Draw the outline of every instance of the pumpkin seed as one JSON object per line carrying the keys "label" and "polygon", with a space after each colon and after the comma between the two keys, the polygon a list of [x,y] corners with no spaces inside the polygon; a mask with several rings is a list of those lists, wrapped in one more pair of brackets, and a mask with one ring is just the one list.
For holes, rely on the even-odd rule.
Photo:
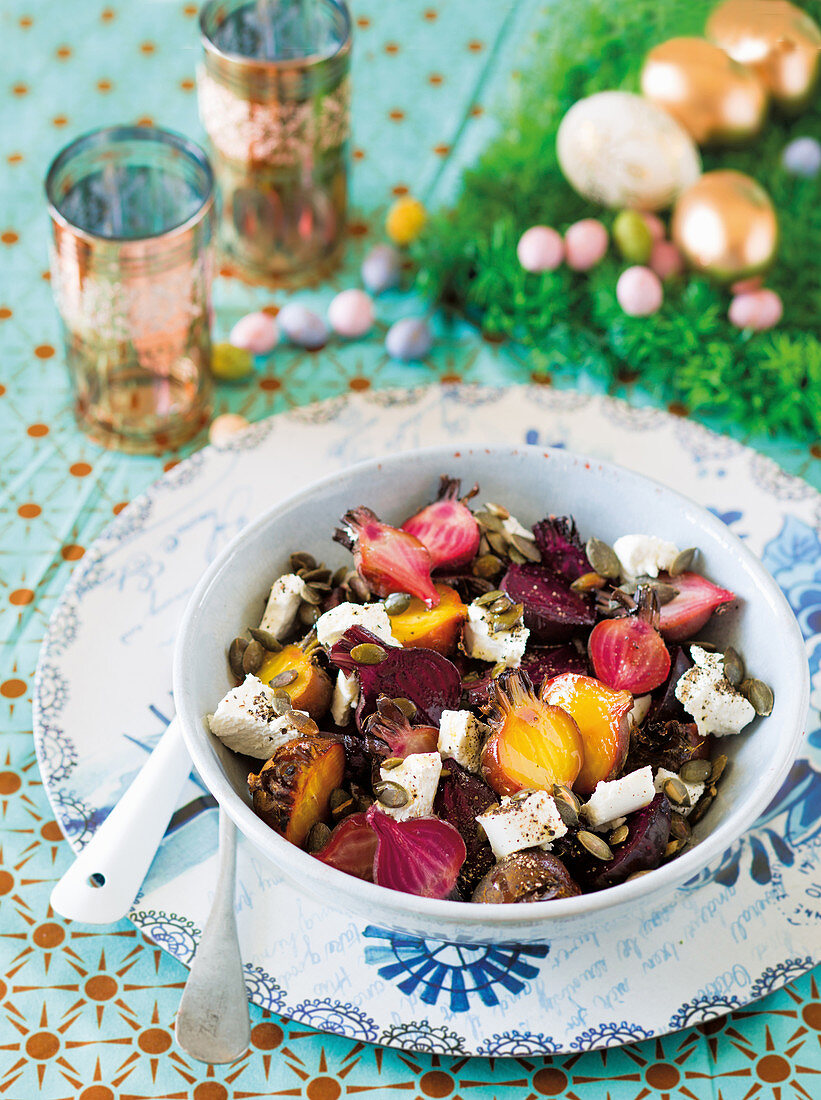
{"label": "pumpkin seed", "polygon": [[311,827],[306,840],[306,848],[309,853],[316,853],[322,850],[325,846],[330,838],[331,832],[330,828],[323,822],[317,822]]}
{"label": "pumpkin seed", "polygon": [[311,626],[318,620],[322,613],[320,607],[304,603],[299,607],[298,617],[301,623],[306,626]]}
{"label": "pumpkin seed", "polygon": [[487,510],[474,513],[474,517],[481,527],[487,532],[497,533],[502,533],[504,530],[502,519]]}
{"label": "pumpkin seed", "polygon": [[333,573],[331,581],[333,587],[338,587],[343,584],[350,571],[347,566],[341,566]]}
{"label": "pumpkin seed", "polygon": [[273,688],[284,688],[288,686],[298,679],[298,671],[291,669],[286,669],[273,677],[269,682],[269,686]]}
{"label": "pumpkin seed", "polygon": [[659,605],[663,606],[669,603],[679,594],[679,590],[672,586],[663,582],[655,581],[650,581],[651,585],[658,598]]}
{"label": "pumpkin seed", "polygon": [[670,833],[675,839],[685,843],[690,839],[691,834],[691,830],[687,820],[682,814],[673,813],[670,827]]}
{"label": "pumpkin seed", "polygon": [[710,653],[721,652],[718,646],[714,643],[707,641],[696,641],[689,643],[690,647],[694,645],[703,650]]}
{"label": "pumpkin seed", "polygon": [[403,758],[397,757],[390,757],[381,762],[381,769],[390,771],[400,766],[403,762]]}
{"label": "pumpkin seed", "polygon": [[527,561],[536,562],[541,562],[541,555],[536,547],[535,542],[518,535],[514,534],[509,536],[509,540],[511,547],[516,549]]}
{"label": "pumpkin seed", "polygon": [[503,569],[503,563],[498,557],[490,553],[486,553],[477,558],[474,562],[472,568],[472,573],[478,577],[489,578],[496,576]]}
{"label": "pumpkin seed", "polygon": [[319,732],[317,723],[306,714],[299,711],[291,710],[288,714],[289,723],[303,735],[314,735]]}
{"label": "pumpkin seed", "polygon": [[231,671],[237,679],[242,679],[244,674],[243,663],[243,657],[249,643],[245,638],[239,637],[235,637],[230,644],[228,652],[228,660]]}
{"label": "pumpkin seed", "polygon": [[304,602],[314,606],[318,605],[323,602],[324,595],[316,586],[305,584],[302,589],[301,598]]}
{"label": "pumpkin seed", "polygon": [[523,614],[523,604],[514,604],[506,610],[492,616],[491,632],[496,633],[510,630],[516,627],[522,618]]}
{"label": "pumpkin seed", "polygon": [[651,869],[645,869],[633,873],[629,875],[625,881],[631,881],[639,878],[651,873]]}
{"label": "pumpkin seed", "polygon": [[747,698],[753,707],[757,715],[766,716],[771,714],[774,704],[774,696],[771,688],[765,683],[758,679],[746,679],[740,685],[740,690]]}
{"label": "pumpkin seed", "polygon": [[600,837],[593,833],[586,830],[580,830],[577,834],[577,839],[587,851],[597,859],[604,861],[609,861],[613,859],[613,854],[607,843]]}
{"label": "pumpkin seed", "polygon": [[352,659],[358,663],[368,665],[375,665],[381,663],[386,659],[387,655],[386,651],[381,647],[372,643],[362,643],[353,647],[350,652]]}
{"label": "pumpkin seed", "polygon": [[291,711],[293,705],[289,694],[283,690],[275,691],[272,701],[272,708],[278,717],[283,716]]}
{"label": "pumpkin seed", "polygon": [[617,845],[623,843],[627,838],[629,834],[629,829],[626,824],[622,824],[611,833],[609,837],[609,841],[611,845]]}
{"label": "pumpkin seed", "polygon": [[527,561],[526,557],[517,550],[514,546],[510,545],[506,551],[507,556],[512,563],[520,565],[525,564]]}
{"label": "pumpkin seed", "polygon": [[353,811],[354,805],[353,799],[350,793],[340,788],[332,790],[329,800],[329,809],[336,820]]}
{"label": "pumpkin seed", "polygon": [[736,650],[731,646],[725,650],[723,666],[724,670],[724,676],[732,686],[737,687],[741,684],[744,679],[744,664],[742,659]]}
{"label": "pumpkin seed", "polygon": [[302,574],[303,580],[310,583],[315,582],[319,582],[323,584],[329,584],[332,575],[330,570],[321,565],[319,567],[307,571]]}
{"label": "pumpkin seed", "polygon": [[283,647],[273,634],[268,631],[261,628],[249,628],[249,632],[254,640],[260,643],[266,651],[273,653],[281,651]]}
{"label": "pumpkin seed", "polygon": [[663,791],[671,801],[678,806],[688,807],[692,804],[686,785],[676,776],[667,778],[663,784]]}
{"label": "pumpkin seed", "polygon": [[714,796],[709,793],[705,793],[688,816],[689,824],[694,825],[701,821],[708,811],[714,800]]}
{"label": "pumpkin seed", "polygon": [[495,516],[503,520],[510,519],[510,513],[508,509],[492,502],[486,502],[484,506],[485,510]]}
{"label": "pumpkin seed", "polygon": [[361,602],[365,602],[369,601],[371,594],[369,587],[362,577],[358,574],[354,574],[348,581],[348,586],[351,591]]}
{"label": "pumpkin seed", "polygon": [[713,784],[717,783],[721,777],[726,767],[728,760],[727,755],[721,754],[712,764],[712,769],[710,775],[710,783]]}
{"label": "pumpkin seed", "polygon": [[384,781],[374,785],[374,791],[379,801],[385,806],[389,808],[399,808],[405,806],[409,800],[409,794],[400,784],[389,781]]}
{"label": "pumpkin seed", "polygon": [[573,591],[581,593],[587,592],[595,589],[599,589],[603,587],[605,583],[605,579],[596,572],[588,572],[580,576],[571,583],[570,587]]}
{"label": "pumpkin seed", "polygon": [[482,607],[489,606],[500,598],[505,596],[505,594],[499,590],[494,589],[477,597],[474,603],[477,607]]}
{"label": "pumpkin seed", "polygon": [[513,605],[513,603],[507,595],[503,593],[488,605],[487,604],[489,612],[496,614],[509,610]]}
{"label": "pumpkin seed", "polygon": [[290,555],[290,564],[293,571],[295,572],[301,569],[310,570],[316,568],[317,564],[315,559],[310,553],[304,552],[295,552]]}
{"label": "pumpkin seed", "polygon": [[402,712],[410,722],[417,714],[417,708],[415,703],[406,697],[395,697],[392,701]]}
{"label": "pumpkin seed", "polygon": [[679,775],[682,780],[689,783],[695,783],[706,782],[712,771],[712,766],[709,760],[701,759],[693,759],[684,763],[679,771]]}
{"label": "pumpkin seed", "polygon": [[674,839],[668,842],[663,853],[664,858],[668,858],[678,852],[683,845],[681,841]]}
{"label": "pumpkin seed", "polygon": [[405,592],[395,592],[387,596],[384,602],[386,611],[389,616],[394,616],[402,614],[409,609],[411,601],[411,595]]}
{"label": "pumpkin seed", "polygon": [[242,669],[247,674],[252,674],[257,672],[261,666],[264,659],[264,650],[261,644],[257,641],[253,640],[246,646],[242,659]]}
{"label": "pumpkin seed", "polygon": [[578,798],[565,786],[558,784],[553,784],[553,791],[554,801],[558,812],[564,824],[569,828],[574,828],[578,826],[580,805]]}
{"label": "pumpkin seed", "polygon": [[587,542],[585,548],[586,555],[594,572],[607,579],[618,579],[621,572],[621,565],[617,556],[612,548],[605,542],[592,536]]}
{"label": "pumpkin seed", "polygon": [[679,552],[674,559],[668,571],[669,575],[673,577],[681,574],[690,569],[697,553],[697,548],[691,547]]}
{"label": "pumpkin seed", "polygon": [[492,551],[500,555],[504,556],[508,554],[508,544],[506,539],[503,535],[492,532],[487,535],[487,540]]}

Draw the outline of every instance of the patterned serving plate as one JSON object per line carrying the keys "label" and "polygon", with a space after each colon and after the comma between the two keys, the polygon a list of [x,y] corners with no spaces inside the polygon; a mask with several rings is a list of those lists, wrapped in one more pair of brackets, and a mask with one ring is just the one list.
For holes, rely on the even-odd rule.
{"label": "patterned serving plate", "polygon": [[[817,963],[821,889],[821,496],[759,454],[690,422],[607,398],[538,387],[489,388],[458,386],[382,392],[339,398],[270,418],[222,449],[207,448],[177,466],[126,509],[87,553],[53,615],[41,655],[35,686],[35,741],[46,790],[61,826],[76,850],[86,843],[154,746],[171,713],[171,657],[178,619],[198,575],[233,535],[261,511],[320,475],[376,454],[453,441],[523,442],[565,446],[650,474],[711,508],[762,557],[790,600],[806,637],[813,682],[812,712],[804,748],[781,791],[750,833],[666,901],[581,938],[542,946],[466,946],[407,938],[355,920],[302,898],[280,882],[275,869],[241,839],[239,857],[239,923],[249,996],[256,1003],[324,1031],[417,1051],[497,1055],[581,1051],[658,1035],[723,1014],[775,989]],[[217,813],[212,799],[193,774],[130,919],[152,939],[184,963],[191,960],[210,904],[215,873]]]}

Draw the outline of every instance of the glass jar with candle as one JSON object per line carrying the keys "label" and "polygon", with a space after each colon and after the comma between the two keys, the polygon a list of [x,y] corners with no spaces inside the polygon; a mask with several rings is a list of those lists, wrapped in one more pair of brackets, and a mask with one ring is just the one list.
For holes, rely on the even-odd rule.
{"label": "glass jar with candle", "polygon": [[210,304],[214,202],[213,176],[206,156],[198,146],[178,134],[149,127],[122,126],[100,129],[77,139],[59,153],[49,168],[45,183],[52,226],[51,257],[52,286],[63,327],[66,357],[72,383],[78,424],[99,444],[135,453],[157,453],[182,444],[207,423],[210,407]]}
{"label": "glass jar with candle", "polygon": [[205,57],[198,78],[200,114],[210,140],[220,202],[219,239],[226,264],[232,272],[253,282],[292,287],[322,279],[339,261],[345,232],[349,122],[351,24],[348,9],[341,0],[208,0],[199,16]]}

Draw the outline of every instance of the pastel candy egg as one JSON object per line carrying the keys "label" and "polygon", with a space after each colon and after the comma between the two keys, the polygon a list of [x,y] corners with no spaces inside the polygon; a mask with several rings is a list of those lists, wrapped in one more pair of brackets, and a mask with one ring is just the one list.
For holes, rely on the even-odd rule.
{"label": "pastel candy egg", "polygon": [[602,222],[596,219],[588,218],[574,223],[566,230],[564,238],[565,256],[567,264],[571,269],[580,272],[589,270],[598,264],[606,255],[609,243],[608,231]]}
{"label": "pastel candy egg", "polygon": [[663,240],[666,234],[664,222],[655,214],[648,211],[641,211],[639,212],[647,227],[652,237],[653,241]]}
{"label": "pastel candy egg", "polygon": [[661,306],[663,301],[663,290],[661,282],[657,274],[645,266],[632,266],[624,271],[619,278],[616,288],[617,299],[623,311],[633,317],[644,317],[656,313]]}
{"label": "pastel candy egg", "polygon": [[564,257],[564,243],[561,236],[555,229],[545,226],[533,226],[523,233],[517,245],[517,256],[522,267],[527,271],[536,273],[555,270],[561,263]]}
{"label": "pastel candy egg", "polygon": [[427,213],[422,203],[418,200],[410,196],[404,196],[396,200],[389,210],[386,220],[385,226],[388,237],[396,244],[402,246],[409,245],[419,236],[427,220]]}
{"label": "pastel candy egg", "polygon": [[227,413],[218,416],[213,420],[209,428],[209,442],[216,447],[221,447],[228,443],[231,438],[248,427],[249,423],[245,417],[234,413]]}
{"label": "pastel candy egg", "polygon": [[386,350],[391,357],[403,361],[410,361],[423,359],[431,349],[433,342],[431,331],[427,321],[421,318],[405,318],[394,323],[387,332],[385,343]]}
{"label": "pastel candy egg", "polygon": [[738,328],[756,331],[764,331],[773,327],[779,322],[783,314],[783,304],[778,294],[770,289],[762,289],[736,295],[729,306],[728,317],[730,322]]}
{"label": "pastel candy egg", "polygon": [[253,358],[249,351],[227,342],[217,342],[212,348],[211,366],[212,374],[217,378],[223,381],[237,381],[249,375],[253,368]]}
{"label": "pastel candy egg", "polygon": [[364,291],[355,288],[343,291],[336,295],[330,304],[328,311],[328,320],[333,330],[343,337],[353,338],[364,336],[372,327],[374,322],[374,310],[372,298]]}
{"label": "pastel candy egg", "polygon": [[328,341],[328,330],[324,321],[320,316],[303,305],[291,302],[284,306],[280,311],[277,318],[280,329],[293,344],[311,350],[315,350],[321,347]]}
{"label": "pastel candy egg", "polygon": [[816,176],[821,168],[821,142],[811,137],[806,136],[794,139],[784,148],[781,159],[783,167],[792,174],[808,178]]}
{"label": "pastel candy egg", "polygon": [[366,288],[373,294],[379,294],[387,290],[398,286],[400,281],[400,256],[396,249],[389,245],[380,244],[373,247],[366,256],[361,267],[361,277]]}
{"label": "pastel candy egg", "polygon": [[676,245],[669,241],[663,240],[656,240],[653,244],[650,257],[650,267],[660,279],[665,280],[681,273],[684,266],[682,257]]}
{"label": "pastel candy egg", "polygon": [[635,264],[646,264],[650,257],[653,241],[651,232],[642,214],[635,210],[629,209],[620,212],[615,218],[612,229],[613,240],[623,258]]}
{"label": "pastel candy egg", "polygon": [[260,311],[247,314],[234,324],[229,335],[229,342],[234,346],[245,350],[254,355],[266,355],[277,346],[279,339],[279,330],[276,320],[267,313]]}

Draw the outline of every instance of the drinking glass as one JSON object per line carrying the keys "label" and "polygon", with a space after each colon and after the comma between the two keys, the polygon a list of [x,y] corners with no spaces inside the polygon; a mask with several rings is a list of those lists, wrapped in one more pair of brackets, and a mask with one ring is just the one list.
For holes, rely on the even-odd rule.
{"label": "drinking glass", "polygon": [[176,133],[149,127],[124,126],[99,129],[74,140],[57,155],[47,172],[46,189],[52,228],[51,249],[52,286],[61,320],[78,424],[103,446],[135,453],[157,453],[184,443],[207,422],[210,409],[210,294],[213,262],[214,210],[213,175],[206,156],[197,145]]}
{"label": "drinking glass", "polygon": [[219,242],[229,270],[253,283],[292,287],[314,282],[328,274],[339,262],[344,236],[347,200],[347,168],[349,125],[351,20],[343,0],[209,0],[201,10],[200,25],[205,58],[198,75],[199,112],[209,137],[219,196]]}

